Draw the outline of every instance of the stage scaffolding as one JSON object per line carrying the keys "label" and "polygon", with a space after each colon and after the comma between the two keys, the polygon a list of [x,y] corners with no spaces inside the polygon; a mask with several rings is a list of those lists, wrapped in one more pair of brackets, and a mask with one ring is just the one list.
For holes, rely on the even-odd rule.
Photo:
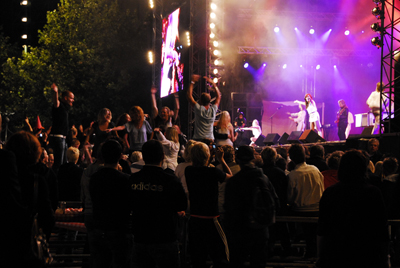
{"label": "stage scaffolding", "polygon": [[[381,116],[380,129],[380,134],[385,133],[389,133],[400,132],[400,54],[398,54],[400,50],[400,41],[398,37],[400,34],[400,30],[399,26],[400,22],[399,0],[395,5],[396,0],[382,0],[380,1],[375,1],[376,5],[380,8],[380,13],[378,18],[381,27],[380,32],[381,60],[381,74],[380,81],[382,84],[383,89],[381,95],[381,110],[387,114],[387,116]],[[388,103],[386,107],[382,107],[382,101],[386,96]]]}

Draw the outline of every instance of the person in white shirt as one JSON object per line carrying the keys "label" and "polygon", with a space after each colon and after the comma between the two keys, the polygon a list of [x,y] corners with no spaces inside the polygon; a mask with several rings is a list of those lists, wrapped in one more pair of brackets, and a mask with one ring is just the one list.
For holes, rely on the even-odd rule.
{"label": "person in white shirt", "polygon": [[[369,107],[370,111],[371,112],[372,112],[375,117],[375,121],[374,126],[371,133],[372,135],[378,129],[380,125],[381,107],[382,105],[382,110],[386,109],[387,100],[386,96],[382,95],[382,100],[381,99],[381,94],[383,90],[382,85],[379,81],[376,85],[376,89],[370,95],[366,102]],[[383,102],[381,104],[380,101],[381,101]]]}

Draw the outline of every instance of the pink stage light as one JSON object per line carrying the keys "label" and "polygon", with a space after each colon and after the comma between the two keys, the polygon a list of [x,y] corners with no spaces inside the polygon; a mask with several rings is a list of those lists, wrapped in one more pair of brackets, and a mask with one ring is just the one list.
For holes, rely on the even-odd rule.
{"label": "pink stage light", "polygon": [[315,32],[315,30],[314,29],[310,29],[309,32],[310,34],[314,34]]}
{"label": "pink stage light", "polygon": [[249,65],[247,62],[244,64],[244,68],[247,69]]}
{"label": "pink stage light", "polygon": [[343,33],[347,36],[351,33],[349,32],[351,31],[347,30]]}
{"label": "pink stage light", "polygon": [[277,33],[281,30],[280,29],[277,25],[274,29],[274,32]]}

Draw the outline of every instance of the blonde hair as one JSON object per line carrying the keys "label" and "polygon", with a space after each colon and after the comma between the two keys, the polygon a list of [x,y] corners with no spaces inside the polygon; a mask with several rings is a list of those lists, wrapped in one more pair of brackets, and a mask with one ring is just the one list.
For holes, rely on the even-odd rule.
{"label": "blonde hair", "polygon": [[69,147],[67,150],[66,154],[67,156],[67,161],[70,163],[76,163],[78,161],[79,157],[79,149],[78,149],[75,147]]}
{"label": "blonde hair", "polygon": [[228,111],[223,111],[221,114],[220,118],[217,124],[217,128],[224,129],[228,129],[228,128],[231,124],[231,120],[230,115]]}
{"label": "blonde hair", "polygon": [[382,86],[381,82],[378,82],[376,85],[376,91],[378,92],[382,92],[383,89]]}
{"label": "blonde hair", "polygon": [[191,155],[191,150],[195,143],[196,144],[197,142],[193,140],[189,140],[186,145],[186,147],[183,154],[183,158],[184,158],[186,162],[192,162]]}
{"label": "blonde hair", "polygon": [[143,159],[142,154],[140,151],[136,151],[132,152],[130,159],[131,162],[133,163],[137,162],[142,159]]}
{"label": "blonde hair", "polygon": [[97,120],[99,124],[101,124],[107,121],[105,118],[105,117],[107,113],[107,112],[111,112],[110,113],[112,119],[112,115],[111,110],[108,109],[108,108],[104,108],[99,111]]}
{"label": "blonde hair", "polygon": [[193,166],[206,166],[210,157],[210,153],[209,148],[205,143],[201,142],[198,142],[194,144],[191,150],[191,158]]}
{"label": "blonde hair", "polygon": [[172,141],[176,143],[179,143],[179,138],[177,129],[174,127],[168,127],[165,132],[165,135],[166,139]]}

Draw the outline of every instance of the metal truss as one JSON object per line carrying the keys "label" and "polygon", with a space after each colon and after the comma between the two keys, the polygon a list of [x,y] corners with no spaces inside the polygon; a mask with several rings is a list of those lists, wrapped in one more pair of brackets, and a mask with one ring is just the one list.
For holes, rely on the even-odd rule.
{"label": "metal truss", "polygon": [[280,20],[284,17],[296,18],[298,20],[326,21],[331,21],[335,20],[336,21],[340,20],[353,21],[357,20],[357,17],[342,13],[336,13],[314,12],[296,12],[290,11],[268,10],[264,10],[242,9],[238,9],[237,17],[240,19],[247,20],[255,19],[257,17],[261,17],[266,20]]}
{"label": "metal truss", "polygon": [[154,62],[152,66],[152,84],[157,86],[161,84],[160,83],[161,76],[159,70],[161,63],[161,50],[156,48],[161,47],[162,43],[162,26],[163,0],[155,0],[155,6],[153,10],[153,15],[152,13],[153,18],[152,35],[153,33],[152,44],[153,58]]}
{"label": "metal truss", "polygon": [[[206,17],[208,14],[206,11],[206,6],[208,5],[208,1],[196,0],[190,0],[190,28],[191,38],[192,44],[189,59],[189,75],[196,74],[207,74],[207,60],[206,56],[207,44],[207,40],[209,40],[205,36],[209,34],[203,29],[207,29],[206,22],[207,21]],[[188,107],[188,125],[187,134],[190,139],[193,136],[194,124],[194,114],[193,109],[190,104]],[[200,99],[201,92],[205,91],[203,83],[196,83],[193,88],[193,95],[194,99]]]}
{"label": "metal truss", "polygon": [[319,49],[307,48],[303,49],[299,48],[287,48],[265,47],[242,46],[238,46],[238,54],[253,54],[276,55],[291,55],[314,56],[325,56],[348,57],[372,57],[373,55],[372,50],[356,50],[334,49]]}
{"label": "metal truss", "polygon": [[[380,3],[381,13],[379,18],[381,25],[380,34],[381,58],[381,75],[380,80],[383,89],[381,95],[381,111],[388,116],[381,116],[380,120],[380,134],[384,133],[389,133],[400,132],[400,56],[399,52],[400,48],[400,40],[396,38],[400,32],[399,24],[400,24],[399,8],[395,6],[395,0],[381,0]],[[386,97],[387,104],[383,108],[382,105],[383,101]]]}

